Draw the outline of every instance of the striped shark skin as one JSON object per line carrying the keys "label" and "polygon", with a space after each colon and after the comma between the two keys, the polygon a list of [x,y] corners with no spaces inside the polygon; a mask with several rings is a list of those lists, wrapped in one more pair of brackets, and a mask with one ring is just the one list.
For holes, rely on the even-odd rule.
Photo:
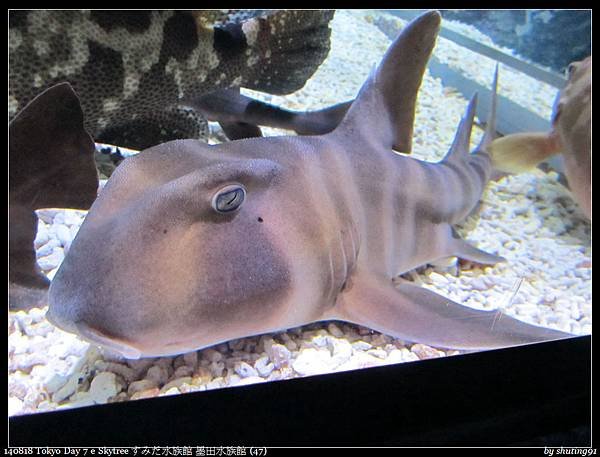
{"label": "striped shark skin", "polygon": [[401,339],[449,348],[480,350],[568,337],[567,333],[530,325],[496,311],[474,310],[397,277],[427,262],[453,255],[488,265],[503,260],[467,244],[456,235],[452,225],[464,219],[477,204],[493,170],[485,148],[494,135],[493,115],[481,144],[470,154],[468,150],[476,99],[471,100],[449,152],[440,163],[426,163],[393,151],[410,151],[417,93],[440,27],[440,15],[435,11],[423,14],[408,25],[390,47],[377,69],[371,74],[339,126],[325,135],[245,139],[212,146],[193,140],[169,141],[125,160],[114,173],[90,211],[50,287],[48,319],[58,327],[131,358],[172,355],[247,336],[278,331],[314,322],[335,319],[359,324]]}

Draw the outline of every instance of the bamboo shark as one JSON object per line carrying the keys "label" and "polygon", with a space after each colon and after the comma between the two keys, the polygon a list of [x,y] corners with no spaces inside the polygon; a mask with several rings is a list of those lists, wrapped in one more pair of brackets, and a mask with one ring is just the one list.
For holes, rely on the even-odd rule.
{"label": "bamboo shark", "polygon": [[171,355],[207,347],[228,340],[295,327],[316,321],[335,319],[356,323],[399,338],[449,348],[476,350],[568,337],[566,333],[530,325],[496,311],[473,310],[407,281],[396,281],[398,275],[434,259],[455,256],[490,265],[503,259],[466,244],[451,227],[466,217],[477,204],[493,169],[485,148],[494,135],[494,115],[490,119],[484,139],[472,154],[468,152],[476,100],[472,98],[449,152],[439,164],[427,163],[393,151],[410,151],[417,93],[440,27],[440,14],[428,11],[406,26],[362,88],[337,129],[322,135],[246,139],[212,146],[196,140],[177,140],[158,145],[126,160],[119,166],[92,207],[50,287],[48,319],[56,325],[131,358]]}

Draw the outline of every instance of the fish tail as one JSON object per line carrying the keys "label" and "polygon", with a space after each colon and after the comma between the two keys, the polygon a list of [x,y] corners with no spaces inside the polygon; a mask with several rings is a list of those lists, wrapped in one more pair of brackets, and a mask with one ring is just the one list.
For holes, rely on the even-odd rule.
{"label": "fish tail", "polygon": [[506,173],[511,173],[515,174],[529,171],[543,161],[554,155],[560,151],[559,145],[556,136],[550,133],[544,132],[529,132],[527,133],[518,133],[509,135],[496,139],[486,148],[492,160],[492,164],[495,170]]}

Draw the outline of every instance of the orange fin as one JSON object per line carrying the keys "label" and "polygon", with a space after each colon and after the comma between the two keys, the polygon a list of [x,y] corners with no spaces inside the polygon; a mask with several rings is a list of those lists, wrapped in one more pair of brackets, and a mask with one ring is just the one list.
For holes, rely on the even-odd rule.
{"label": "orange fin", "polygon": [[495,140],[486,148],[492,159],[492,163],[495,169],[507,173],[520,173],[528,171],[532,169],[540,163],[559,152],[559,148],[557,142],[552,134],[541,132],[527,132],[508,135]]}

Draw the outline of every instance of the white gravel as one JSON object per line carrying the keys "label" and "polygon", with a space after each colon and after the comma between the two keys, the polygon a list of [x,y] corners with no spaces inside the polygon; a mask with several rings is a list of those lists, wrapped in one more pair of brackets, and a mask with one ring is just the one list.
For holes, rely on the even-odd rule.
{"label": "white gravel", "polygon": [[[9,313],[9,415],[182,393],[396,363],[457,354],[459,351],[442,351],[425,345],[402,341],[362,327],[339,322],[319,323],[282,332],[237,340],[180,356],[127,361],[106,352],[52,326],[44,319],[46,308]],[[453,262],[437,267],[428,266],[409,274],[416,282],[469,306],[484,309],[502,308],[505,312],[525,321],[580,334],[591,334],[591,263],[590,226],[554,173],[536,172],[509,177],[490,185],[484,196],[480,212],[465,222],[459,231],[465,238],[482,249],[502,255],[509,261],[486,269]],[[320,108],[352,98],[389,45],[389,41],[372,23],[372,13],[363,11],[338,11],[332,23],[333,44],[330,56],[302,90],[288,97],[260,96],[265,100],[294,109]],[[466,106],[466,100],[426,74],[418,102],[413,155],[424,160],[439,160],[450,146],[458,122]],[[49,278],[53,277],[85,215],[85,211],[50,209],[37,211],[40,221],[35,245],[39,262]],[[528,78],[515,83],[502,68],[500,76],[502,94],[512,96],[511,86],[521,87],[529,95],[542,96],[540,90],[528,88]],[[488,84],[493,71],[477,61],[475,76]],[[464,49],[449,46],[443,52],[461,54],[453,61],[465,63],[472,60]],[[264,129],[266,134],[284,134],[276,129]],[[551,105],[554,93],[542,95]],[[473,145],[482,132],[476,129]],[[541,103],[535,98],[530,107]],[[439,39],[438,48],[446,46]]]}

